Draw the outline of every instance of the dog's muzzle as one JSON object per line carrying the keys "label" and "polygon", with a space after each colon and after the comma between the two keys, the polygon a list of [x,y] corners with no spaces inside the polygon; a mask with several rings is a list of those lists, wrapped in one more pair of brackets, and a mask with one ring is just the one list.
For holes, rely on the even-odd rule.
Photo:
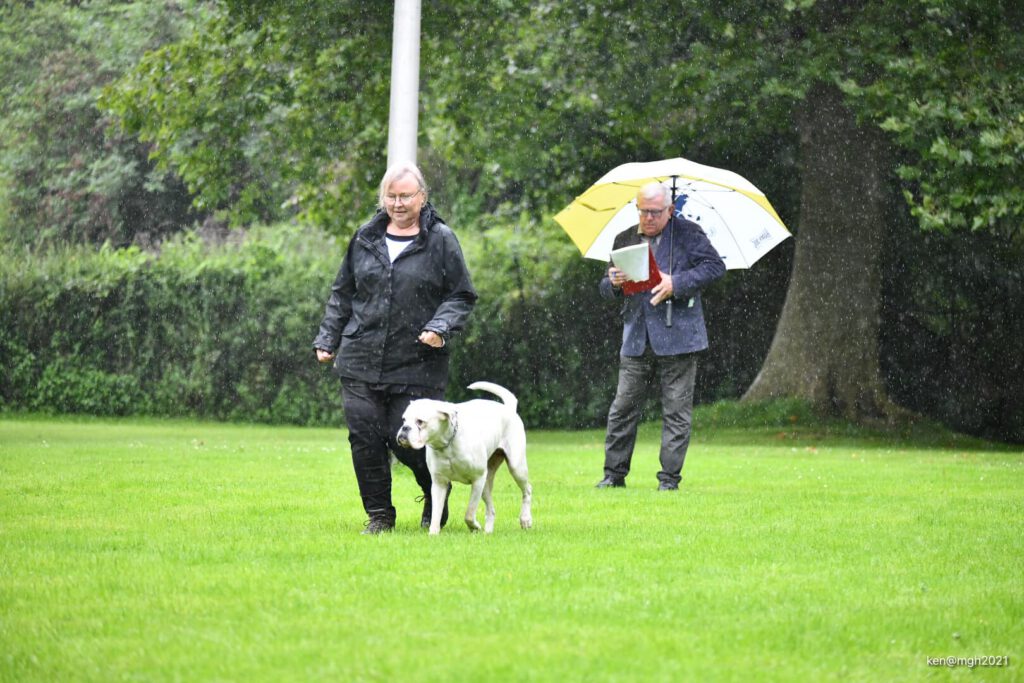
{"label": "dog's muzzle", "polygon": [[399,430],[397,436],[397,440],[400,445],[406,448],[412,447],[408,439],[408,435],[411,428],[407,425],[403,425]]}

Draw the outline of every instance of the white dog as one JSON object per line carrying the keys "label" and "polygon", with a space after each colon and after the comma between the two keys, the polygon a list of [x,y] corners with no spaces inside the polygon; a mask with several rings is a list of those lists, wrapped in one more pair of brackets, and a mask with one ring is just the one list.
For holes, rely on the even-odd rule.
{"label": "white dog", "polygon": [[403,424],[397,435],[398,441],[409,448],[426,448],[426,460],[432,479],[432,506],[429,533],[433,535],[440,533],[440,522],[449,486],[453,482],[469,484],[472,488],[465,520],[471,531],[482,528],[476,519],[476,510],[482,495],[486,506],[485,533],[493,532],[495,513],[492,495],[495,473],[503,460],[507,462],[510,472],[522,491],[520,526],[525,529],[532,527],[531,507],[532,488],[528,480],[525,428],[516,411],[517,399],[509,390],[488,382],[475,382],[467,388],[487,391],[501,398],[503,403],[489,400],[473,400],[458,404],[421,398],[410,403],[403,415]]}

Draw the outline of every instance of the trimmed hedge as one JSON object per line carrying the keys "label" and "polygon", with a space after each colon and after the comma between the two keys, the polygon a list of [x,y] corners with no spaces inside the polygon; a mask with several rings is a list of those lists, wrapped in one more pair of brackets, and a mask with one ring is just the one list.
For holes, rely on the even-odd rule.
{"label": "trimmed hedge", "polygon": [[[192,416],[201,418],[315,425],[342,424],[337,381],[327,367],[316,363],[310,348],[345,245],[312,229],[275,225],[211,248],[192,235],[166,243],[158,255],[133,249],[75,247],[43,254],[3,254],[0,281],[0,406],[7,409],[104,415]],[[602,265],[558,254],[548,259],[535,258],[543,238],[517,236],[514,229],[493,229],[461,237],[481,299],[465,333],[456,336],[449,396],[454,401],[471,397],[465,386],[480,378],[505,384],[519,395],[523,416],[533,426],[576,427],[602,425],[614,388],[620,323],[614,306],[601,305],[594,283]],[[596,324],[609,330],[604,334],[593,334]]]}
{"label": "trimmed hedge", "polygon": [[[128,249],[74,247],[46,254],[0,255],[0,408],[105,415],[195,416],[200,418],[334,426],[342,421],[338,383],[327,367],[316,364],[310,347],[345,245],[313,229],[281,225],[257,230],[215,248],[190,235],[164,244],[159,255]],[[456,336],[448,398],[457,402],[471,397],[467,384],[482,378],[505,385],[518,395],[523,419],[533,427],[577,428],[602,426],[615,389],[621,328],[618,303],[601,300],[596,285],[604,266],[581,258],[569,242],[542,226],[517,227],[525,219],[508,217],[482,230],[460,229],[460,238],[480,299],[465,332]],[[710,354],[698,385],[698,401],[722,398],[721,387],[743,383],[729,372],[755,373],[762,357],[756,350],[744,369],[725,340],[718,353],[732,362],[728,367]]]}
{"label": "trimmed hedge", "polygon": [[80,248],[27,257],[4,256],[0,290],[0,399],[6,407],[64,413],[183,416],[306,424],[336,424],[340,422],[335,383],[322,381],[327,371],[314,361],[310,347],[331,273],[336,266],[330,248],[320,248],[294,231],[278,231],[273,238],[257,239],[209,250],[193,237],[166,244],[159,257],[133,248],[90,250]]}
{"label": "trimmed hedge", "polygon": [[[345,244],[318,231],[293,225],[259,229],[218,247],[208,247],[192,236],[165,243],[159,255],[128,249],[74,247],[45,254],[0,252],[0,409],[112,415],[152,415],[315,425],[342,424],[338,380],[315,361],[311,346]],[[490,216],[488,226],[456,225],[480,299],[465,332],[455,337],[449,400],[470,398],[465,386],[479,379],[504,384],[518,395],[522,417],[531,428],[602,427],[615,389],[621,328],[618,303],[600,299],[596,285],[604,264],[582,258],[553,225],[538,225],[522,216]],[[1010,258],[1015,252],[975,236],[949,237],[929,236],[932,269],[894,269],[887,282],[880,347],[887,384],[897,401],[953,428],[991,438],[1024,443],[1024,394],[1018,381],[1024,350],[1021,271]],[[701,358],[695,397],[697,404],[737,398],[755,376],[767,351],[782,302],[792,247],[782,245],[753,269],[733,272],[704,293],[711,347]],[[657,396],[652,396],[650,415],[657,415]]]}

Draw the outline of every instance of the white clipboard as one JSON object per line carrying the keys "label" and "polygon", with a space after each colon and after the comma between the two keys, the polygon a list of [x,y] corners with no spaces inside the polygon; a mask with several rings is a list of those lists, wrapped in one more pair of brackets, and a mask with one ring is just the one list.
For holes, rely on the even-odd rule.
{"label": "white clipboard", "polygon": [[624,272],[629,280],[640,282],[644,282],[650,277],[649,266],[650,261],[649,252],[650,247],[646,242],[611,251],[610,256],[615,266]]}

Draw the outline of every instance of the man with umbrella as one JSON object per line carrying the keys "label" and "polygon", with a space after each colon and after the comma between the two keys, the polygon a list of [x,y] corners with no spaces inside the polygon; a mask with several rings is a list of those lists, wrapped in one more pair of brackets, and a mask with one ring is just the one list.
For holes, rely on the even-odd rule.
{"label": "man with umbrella", "polygon": [[697,353],[708,347],[700,294],[702,289],[724,275],[727,267],[698,224],[674,215],[673,198],[668,187],[657,181],[641,186],[636,198],[640,224],[618,234],[614,240],[614,250],[647,242],[655,257],[660,282],[647,291],[625,293],[626,274],[612,264],[600,283],[600,293],[607,298],[625,298],[622,312],[624,324],[617,392],[609,411],[605,447],[604,478],[597,484],[598,488],[625,486],[635,443],[642,404],[656,378],[660,385],[663,422],[658,490],[677,490],[689,442]]}

